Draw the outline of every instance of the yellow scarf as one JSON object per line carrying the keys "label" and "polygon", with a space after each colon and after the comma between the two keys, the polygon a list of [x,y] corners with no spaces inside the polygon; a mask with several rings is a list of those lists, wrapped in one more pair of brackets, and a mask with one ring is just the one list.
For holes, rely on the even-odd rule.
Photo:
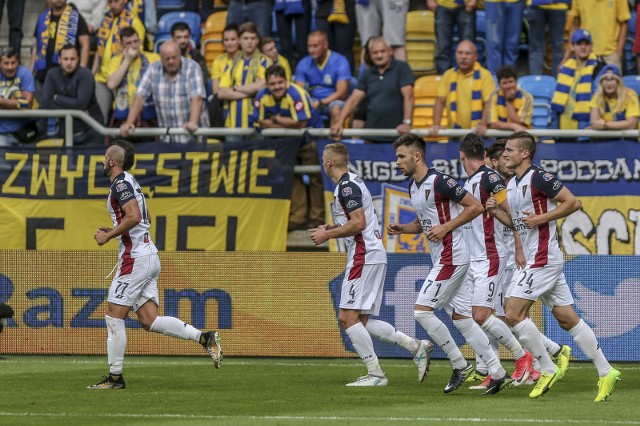
{"label": "yellow scarf", "polygon": [[[508,122],[507,102],[502,89],[498,90],[498,96],[496,105],[496,109],[498,116],[499,121],[504,122]],[[521,90],[517,90],[516,97],[513,101],[513,106],[518,113],[523,104],[526,100]]]}
{"label": "yellow scarf", "polygon": [[349,20],[346,10],[345,0],[333,0],[333,5],[331,14],[328,16],[327,21],[331,23],[335,23],[348,24]]}
{"label": "yellow scarf", "polygon": [[[483,114],[482,86],[481,75],[481,67],[479,63],[475,61],[473,69],[473,80],[471,104],[471,128],[473,128],[482,120]],[[461,74],[456,66],[454,75],[449,87],[450,113],[450,118],[453,128],[461,128],[458,121],[457,112],[458,101],[457,98],[457,91],[458,79]]]}
{"label": "yellow scarf", "polygon": [[[110,36],[111,38],[111,49],[113,56],[122,53],[123,48],[120,40],[119,33],[123,28],[132,26],[135,15],[134,12],[125,9],[115,18],[111,12],[107,13],[103,19],[100,27],[97,33],[97,53],[99,57],[103,57],[105,49]],[[114,29],[114,23],[115,22],[116,26]]]}
{"label": "yellow scarf", "polygon": [[559,72],[557,78],[557,85],[552,98],[552,109],[561,114],[564,112],[567,103],[575,83],[575,99],[572,117],[576,121],[588,124],[590,117],[590,109],[589,105],[591,100],[593,72],[597,64],[597,56],[593,53],[588,56],[584,71],[577,83],[575,82],[577,70],[577,60],[573,57],[569,59],[564,63]]}

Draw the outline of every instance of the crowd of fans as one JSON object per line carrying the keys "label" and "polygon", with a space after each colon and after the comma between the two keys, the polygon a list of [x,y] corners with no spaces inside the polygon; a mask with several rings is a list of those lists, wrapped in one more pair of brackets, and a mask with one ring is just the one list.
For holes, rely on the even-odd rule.
{"label": "crowd of fans", "polygon": [[[180,21],[171,27],[171,38],[153,52],[154,34],[159,27],[155,0],[46,0],[35,27],[30,70],[19,64],[22,30],[21,26],[24,1],[9,1],[10,46],[0,52],[0,109],[75,109],[85,111],[99,123],[120,128],[122,135],[129,138],[136,127],[183,127],[192,132],[207,126],[235,128],[331,128],[332,138],[341,139],[343,128],[395,129],[402,134],[411,131],[414,103],[414,75],[407,60],[405,27],[410,0],[228,0],[227,24],[221,35],[225,51],[208,67],[188,24]],[[486,68],[480,63],[475,42],[477,0],[426,0],[424,6],[435,13],[436,48],[435,65],[441,77],[433,110],[432,134],[437,135],[445,117],[448,128],[472,128],[481,135],[489,128],[517,131],[532,128],[533,96],[519,87],[517,66],[523,17],[529,25],[529,72],[538,75],[544,71],[547,35],[550,47],[550,72],[558,81],[551,105],[561,129],[636,129],[640,114],[637,94],[624,86],[621,73],[631,11],[627,0],[527,0],[485,0],[486,27]],[[0,146],[10,146],[63,135],[65,130],[56,120],[0,119]],[[312,178],[309,210],[303,202],[291,212],[290,229],[300,228],[323,221],[321,181]],[[104,145],[105,139],[84,123],[76,121],[73,138],[76,145]],[[299,150],[300,164],[319,164],[314,143],[306,140]],[[213,12],[213,1],[187,1],[188,7],[206,17]],[[199,140],[194,135],[165,135],[159,141],[181,143]],[[570,41],[565,51],[564,31],[567,15],[573,19]],[[353,58],[356,31],[362,41],[362,58]],[[300,181],[294,185],[294,197],[307,200]],[[272,11],[277,23],[277,34],[272,34]],[[390,142],[384,139],[371,138],[366,142]],[[633,50],[640,53],[638,41]]]}

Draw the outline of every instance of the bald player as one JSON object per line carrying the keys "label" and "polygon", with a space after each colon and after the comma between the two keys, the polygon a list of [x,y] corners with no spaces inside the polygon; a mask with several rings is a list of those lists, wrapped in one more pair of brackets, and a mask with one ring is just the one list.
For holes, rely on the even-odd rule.
{"label": "bald player", "polygon": [[116,237],[118,241],[119,251],[119,259],[116,272],[108,292],[108,304],[105,318],[108,331],[107,350],[110,373],[104,380],[87,388],[92,389],[122,389],[126,386],[122,374],[126,342],[125,320],[130,310],[136,313],[139,321],[145,330],[200,343],[207,351],[213,359],[215,367],[219,367],[222,357],[219,334],[215,331],[202,332],[191,325],[173,317],[158,315],[159,298],[157,284],[160,271],[160,263],[156,247],[150,237],[150,219],[145,198],[137,181],[128,171],[135,161],[133,147],[127,141],[117,141],[107,149],[103,163],[104,175],[110,179],[111,184],[107,205],[113,224],[113,228],[98,228],[94,237],[100,247]]}

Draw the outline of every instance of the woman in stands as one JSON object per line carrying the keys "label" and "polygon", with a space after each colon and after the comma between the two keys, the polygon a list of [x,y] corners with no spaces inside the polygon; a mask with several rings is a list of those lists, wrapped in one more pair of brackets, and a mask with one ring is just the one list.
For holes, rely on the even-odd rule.
{"label": "woman in stands", "polygon": [[609,64],[604,67],[598,77],[598,88],[591,101],[591,125],[589,128],[597,130],[631,130],[637,128],[640,115],[638,96],[634,90],[626,87],[622,81],[620,69],[617,66]]}

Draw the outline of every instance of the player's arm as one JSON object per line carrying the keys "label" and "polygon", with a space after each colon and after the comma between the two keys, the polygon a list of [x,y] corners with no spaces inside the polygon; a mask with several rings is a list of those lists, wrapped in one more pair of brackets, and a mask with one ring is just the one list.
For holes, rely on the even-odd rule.
{"label": "player's arm", "polygon": [[526,211],[522,213],[526,216],[523,221],[528,228],[533,228],[551,221],[563,218],[568,216],[581,208],[581,203],[569,189],[563,186],[556,196],[551,199],[559,203],[556,208],[541,214],[535,214],[532,212]]}
{"label": "player's arm", "polygon": [[387,233],[391,235],[406,234],[418,234],[423,232],[422,228],[418,219],[416,218],[414,221],[406,224],[392,223],[387,225]]}
{"label": "player's arm", "polygon": [[350,217],[347,223],[341,226],[335,227],[321,227],[311,230],[311,238],[316,245],[322,244],[329,239],[334,238],[341,238],[353,236],[358,234],[365,230],[366,226],[366,221],[364,213],[364,209],[361,207],[348,213]]}
{"label": "player's arm", "polygon": [[451,220],[440,225],[432,226],[427,232],[427,238],[429,241],[436,242],[441,240],[450,232],[469,222],[482,213],[484,210],[479,200],[475,198],[472,194],[467,192],[463,198],[457,203],[465,207],[464,209],[458,216]]}
{"label": "player's arm", "polygon": [[130,230],[139,223],[142,219],[141,213],[137,202],[135,202],[135,196],[132,195],[125,203],[120,206],[125,214],[124,214],[120,223],[117,227],[107,231],[108,228],[102,228],[98,229],[94,238],[95,238],[99,246],[102,246],[112,239],[117,237]]}

